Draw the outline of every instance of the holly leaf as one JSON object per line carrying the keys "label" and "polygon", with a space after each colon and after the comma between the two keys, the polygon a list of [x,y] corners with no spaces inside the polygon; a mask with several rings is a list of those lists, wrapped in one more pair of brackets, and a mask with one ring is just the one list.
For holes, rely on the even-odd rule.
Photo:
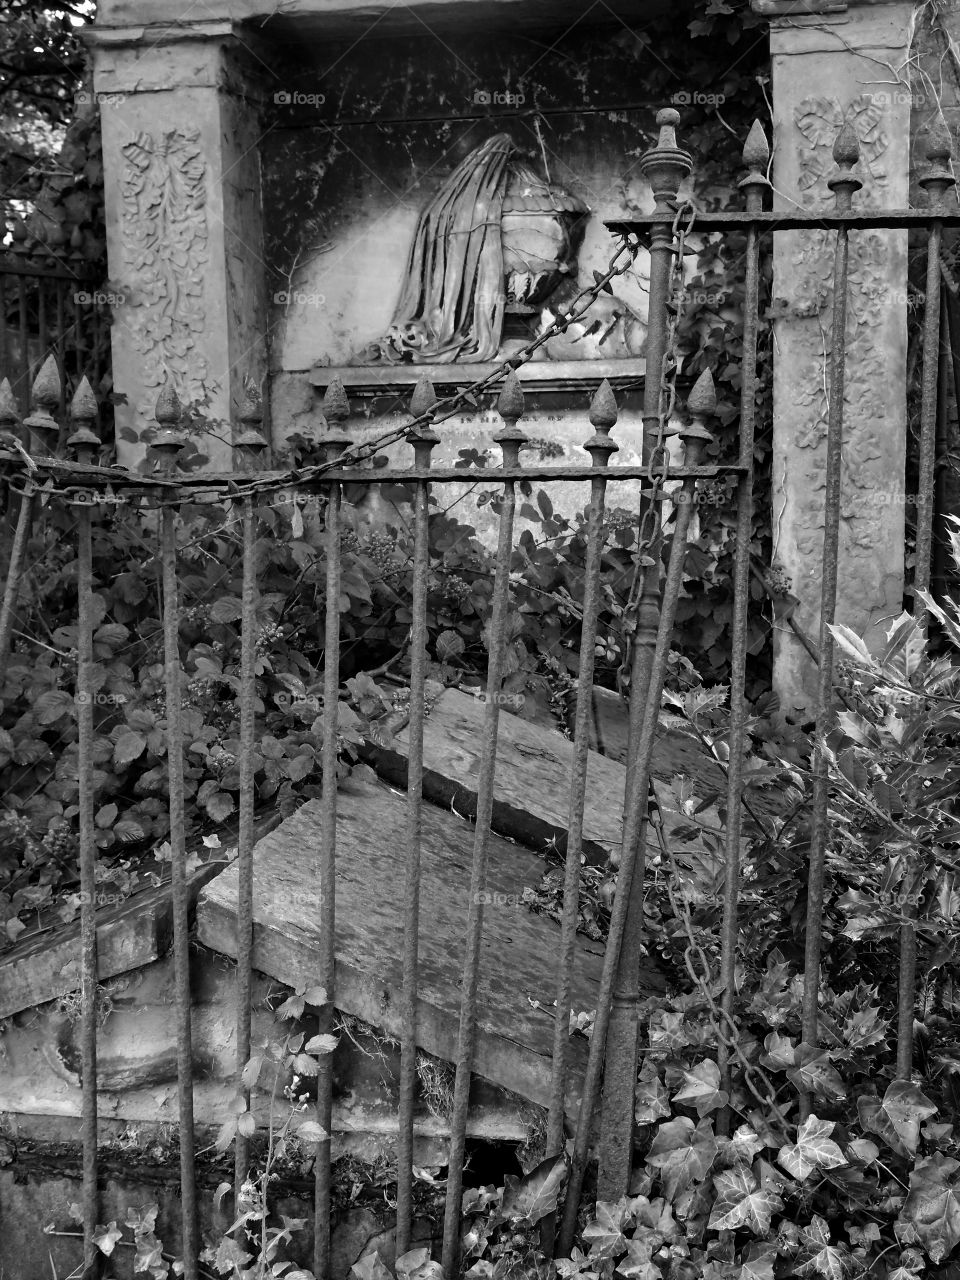
{"label": "holly leaf", "polygon": [[692,1071],[683,1071],[684,1085],[673,1097],[673,1102],[695,1106],[698,1114],[701,1118],[710,1112],[726,1105],[729,1095],[719,1088],[720,1080],[720,1072],[717,1063],[711,1060],[706,1060],[694,1067]]}
{"label": "holly leaf", "polygon": [[679,1117],[671,1121],[661,1124],[654,1138],[646,1158],[647,1165],[658,1169],[664,1196],[671,1202],[693,1182],[702,1180],[709,1171],[718,1152],[718,1145],[709,1120],[702,1120],[697,1127],[688,1117]]}
{"label": "holly leaf", "polygon": [[508,1175],[505,1179],[501,1210],[503,1217],[515,1222],[523,1222],[533,1225],[556,1210],[560,1194],[566,1178],[566,1164],[564,1154],[560,1153],[543,1161],[522,1178],[516,1178]]}
{"label": "holly leaf", "polygon": [[840,1148],[829,1136],[835,1127],[835,1123],[823,1120],[812,1114],[799,1127],[797,1144],[786,1144],[777,1154],[777,1160],[791,1175],[800,1180],[804,1179],[817,1168],[830,1169],[845,1165],[846,1161]]}
{"label": "holly leaf", "polygon": [[905,1156],[913,1156],[917,1149],[920,1122],[935,1114],[938,1108],[922,1092],[917,1086],[908,1081],[895,1080],[888,1086],[882,1101],[874,1097],[861,1097],[857,1099],[858,1112],[862,1127],[869,1132],[876,1133],[896,1152]]}
{"label": "holly leaf", "polygon": [[726,1170],[715,1176],[713,1180],[717,1195],[708,1223],[708,1228],[720,1230],[735,1230],[745,1227],[758,1236],[765,1236],[769,1231],[773,1213],[783,1208],[783,1200],[770,1188],[761,1188],[748,1166],[743,1165],[734,1169]]}

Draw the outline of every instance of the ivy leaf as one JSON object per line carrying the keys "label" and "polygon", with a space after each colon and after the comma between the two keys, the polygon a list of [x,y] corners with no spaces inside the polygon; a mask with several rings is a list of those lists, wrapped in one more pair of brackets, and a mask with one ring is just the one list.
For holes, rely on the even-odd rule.
{"label": "ivy leaf", "polygon": [[508,1175],[505,1179],[501,1210],[503,1217],[515,1222],[523,1222],[532,1225],[556,1210],[560,1194],[566,1178],[566,1164],[564,1154],[560,1153],[543,1161],[522,1178],[516,1178]]}
{"label": "ivy leaf", "polygon": [[645,1058],[638,1077],[635,1107],[635,1119],[638,1124],[646,1124],[653,1123],[660,1118],[671,1114],[669,1106],[669,1093],[660,1080],[655,1063],[649,1058]]}
{"label": "ivy leaf", "polygon": [[718,1138],[721,1157],[725,1164],[732,1167],[740,1163],[749,1165],[764,1147],[764,1143],[760,1140],[754,1129],[748,1124],[741,1124],[730,1138],[722,1137]]}
{"label": "ivy leaf", "polygon": [[783,1201],[774,1191],[759,1187],[757,1180],[746,1165],[717,1174],[713,1180],[717,1193],[717,1198],[708,1222],[708,1228],[720,1230],[734,1230],[745,1227],[758,1236],[765,1236],[769,1231],[773,1213],[783,1208]]}
{"label": "ivy leaf", "polygon": [[692,1071],[683,1071],[684,1085],[673,1097],[673,1103],[693,1104],[701,1118],[710,1112],[726,1105],[728,1098],[727,1093],[719,1088],[720,1072],[717,1063],[711,1060],[706,1060],[694,1067]]}
{"label": "ivy leaf", "polygon": [[97,1224],[93,1234],[93,1240],[99,1250],[104,1254],[108,1256],[112,1254],[116,1244],[122,1237],[122,1232],[117,1226],[117,1221],[113,1220],[105,1226]]}
{"label": "ivy leaf", "polygon": [[774,1280],[774,1264],[778,1255],[776,1246],[768,1242],[763,1243],[753,1242],[749,1246],[743,1260],[738,1280]]}
{"label": "ivy leaf", "polygon": [[671,1121],[661,1124],[646,1157],[646,1164],[660,1170],[660,1180],[665,1198],[672,1203],[692,1182],[702,1180],[709,1171],[719,1148],[709,1120],[702,1120],[696,1128],[688,1117],[679,1117]]}
{"label": "ivy leaf", "polygon": [[888,1087],[882,1101],[874,1097],[861,1097],[857,1099],[858,1111],[862,1127],[869,1132],[877,1133],[896,1153],[909,1157],[916,1153],[919,1131],[919,1122],[935,1114],[938,1109],[921,1091],[917,1086],[907,1081],[893,1081]]}
{"label": "ivy leaf", "polygon": [[779,1035],[775,1030],[765,1036],[764,1047],[766,1051],[760,1058],[760,1063],[775,1070],[786,1070],[793,1067],[796,1062],[796,1049],[791,1038]]}
{"label": "ivy leaf", "polygon": [[349,1274],[356,1276],[356,1280],[394,1280],[379,1253],[366,1253],[366,1256],[349,1268]]}
{"label": "ivy leaf", "polygon": [[802,1181],[817,1168],[830,1169],[845,1165],[846,1161],[840,1148],[829,1136],[835,1126],[835,1122],[821,1120],[813,1113],[800,1126],[797,1143],[785,1145],[777,1154],[777,1160],[790,1174]]}
{"label": "ivy leaf", "polygon": [[590,1242],[590,1259],[612,1258],[624,1252],[627,1242],[623,1229],[631,1223],[632,1215],[626,1210],[623,1202],[613,1203],[598,1201],[596,1205],[595,1217],[583,1230],[583,1239]]}
{"label": "ivy leaf", "polygon": [[428,1248],[422,1247],[408,1252],[397,1258],[395,1264],[395,1270],[398,1280],[443,1280],[443,1274],[441,1264],[430,1259],[430,1252]]}
{"label": "ivy leaf", "polygon": [[954,1248],[960,1240],[960,1201],[956,1184],[952,1180],[960,1165],[955,1159],[936,1153],[919,1162],[910,1175],[910,1190],[900,1214],[900,1220],[912,1225],[916,1238],[920,1241],[934,1264],[939,1264]]}
{"label": "ivy leaf", "polygon": [[643,1240],[632,1239],[627,1242],[626,1256],[619,1261],[615,1269],[620,1274],[631,1280],[661,1280],[662,1274],[659,1268],[651,1262],[652,1252],[650,1243]]}
{"label": "ivy leaf", "polygon": [[796,1066],[788,1069],[785,1074],[800,1092],[810,1092],[821,1098],[831,1101],[842,1100],[846,1094],[845,1086],[837,1070],[831,1065],[827,1051],[802,1043],[796,1049]]}

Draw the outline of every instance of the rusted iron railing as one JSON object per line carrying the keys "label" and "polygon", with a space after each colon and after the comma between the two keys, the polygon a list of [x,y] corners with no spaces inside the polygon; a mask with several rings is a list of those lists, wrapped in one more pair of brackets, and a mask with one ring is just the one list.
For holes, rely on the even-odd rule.
{"label": "rusted iron railing", "polygon": [[[945,208],[950,141],[935,130],[928,145],[929,210],[864,214],[851,212],[857,137],[848,128],[839,131],[831,186],[838,193],[834,214],[762,210],[768,144],[754,125],[744,150],[746,210],[695,215],[698,230],[747,232],[739,459],[733,465],[703,465],[715,404],[709,373],[694,385],[679,433],[684,465],[673,464],[666,443],[673,431],[677,281],[684,237],[694,212],[677,191],[693,160],[675,142],[676,111],[661,111],[659,144],[642,158],[654,192],[654,212],[629,222],[611,224],[631,263],[645,236],[652,251],[642,458],[638,465],[611,465],[618,405],[607,382],[592,399],[589,463],[558,467],[524,461],[522,381],[518,372],[543,337],[504,363],[497,406],[504,427],[492,437],[501,452],[501,467],[476,473],[464,468],[434,466],[435,425],[463,402],[456,397],[439,402],[425,373],[411,399],[411,420],[399,431],[356,446],[350,436],[351,411],[342,384],[334,380],[322,408],[328,426],[325,461],[294,476],[259,466],[265,443],[258,394],[251,392],[235,423],[235,470],[228,475],[181,473],[181,407],[169,386],[156,403],[157,448],[166,460],[162,472],[149,476],[97,463],[96,403],[86,379],[77,384],[70,407],[72,458],[53,456],[63,432],[61,369],[48,359],[34,384],[28,432],[18,444],[10,440],[21,426],[9,384],[0,385],[0,473],[8,490],[21,496],[0,620],[0,669],[7,663],[18,589],[39,486],[48,500],[77,507],[84,1261],[92,1266],[97,1249],[92,1235],[98,1219],[96,847],[94,846],[92,529],[115,492],[160,514],[182,1197],[182,1249],[187,1280],[198,1276],[176,512],[190,501],[228,499],[242,504],[239,898],[237,911],[237,1092],[250,1098],[240,1072],[251,1054],[257,507],[279,489],[323,494],[326,557],[320,911],[322,950],[315,980],[325,989],[318,1031],[328,1032],[336,1006],[337,710],[339,680],[341,508],[345,485],[396,482],[413,487],[414,552],[411,602],[411,698],[403,895],[402,1034],[397,1128],[397,1252],[410,1245],[413,1210],[426,616],[429,573],[428,518],[431,489],[453,482],[502,486],[475,832],[463,969],[441,1266],[450,1280],[458,1273],[464,1164],[472,1076],[517,486],[521,481],[589,481],[580,676],[576,705],[546,1155],[564,1151],[568,1119],[575,1120],[567,1194],[558,1223],[548,1223],[544,1234],[559,1256],[570,1254],[589,1155],[598,1154],[600,1193],[608,1200],[627,1193],[637,1071],[638,948],[644,938],[641,895],[652,753],[697,484],[731,474],[738,484],[734,594],[728,825],[720,966],[723,1026],[717,1052],[728,1079],[736,1029],[733,1020],[761,241],[776,230],[826,227],[837,232],[817,721],[821,735],[832,725],[832,647],[829,626],[836,606],[848,232],[871,227],[926,229],[930,259],[927,317],[939,315],[939,236],[941,226],[960,224]],[[629,661],[630,737],[623,806],[622,853],[578,1116],[570,1117],[567,1058],[605,502],[610,479],[635,481],[640,505]],[[824,760],[817,758],[805,958],[804,1041],[816,1044],[828,795]],[[936,418],[938,331],[931,321],[926,327],[917,584],[928,583],[933,475],[928,453]],[[329,1135],[317,1145],[313,1266],[319,1278],[331,1271],[331,1145]],[[915,941],[909,921],[903,927],[897,1071],[908,1076],[912,1059]],[[404,437],[413,451],[410,466],[371,471],[360,464],[379,444]],[[333,1077],[330,1058],[322,1060],[316,1098],[316,1122],[331,1134]],[[249,1143],[239,1134],[235,1153],[235,1194],[248,1171]],[[675,512],[669,564],[662,566],[661,531],[669,507]],[[473,390],[486,391],[498,381],[489,375]]]}

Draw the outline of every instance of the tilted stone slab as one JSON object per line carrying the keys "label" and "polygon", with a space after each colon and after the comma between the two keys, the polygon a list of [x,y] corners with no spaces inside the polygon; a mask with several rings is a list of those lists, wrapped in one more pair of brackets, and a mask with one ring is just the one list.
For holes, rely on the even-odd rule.
{"label": "tilted stone slab", "polygon": [[[555,922],[522,906],[523,889],[541,882],[544,861],[498,836],[491,834],[480,976],[475,1071],[484,1078],[544,1106],[549,1097],[560,930]],[[335,1006],[398,1038],[401,1025],[405,821],[408,800],[382,783],[363,782],[338,793]],[[418,1042],[425,1051],[449,1061],[455,1057],[475,827],[452,812],[425,803],[423,815]],[[254,968],[294,987],[317,983],[320,941],[320,801],[311,800],[258,844],[254,855]],[[204,887],[196,910],[199,940],[213,949],[235,957],[238,871],[233,865]],[[602,962],[601,946],[578,935],[572,1002],[574,1011],[594,1010]],[[569,1041],[571,1068],[566,1102],[571,1115],[576,1112],[588,1045],[576,1036]],[[663,979],[651,969],[645,977],[651,990],[663,990]]]}

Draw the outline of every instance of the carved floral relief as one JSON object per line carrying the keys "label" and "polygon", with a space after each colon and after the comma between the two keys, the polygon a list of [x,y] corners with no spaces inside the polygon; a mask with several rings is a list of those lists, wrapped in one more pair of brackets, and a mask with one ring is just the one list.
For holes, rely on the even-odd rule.
{"label": "carved floral relief", "polygon": [[[185,402],[202,398],[208,373],[208,363],[195,343],[207,324],[203,304],[203,273],[208,260],[208,237],[206,215],[206,163],[199,130],[173,129],[157,136],[143,131],[122,147],[123,160],[121,234],[125,262],[134,272],[127,321],[135,348],[143,358],[141,380],[144,387],[160,389],[170,371],[179,395]],[[152,403],[143,408],[152,414]]]}

